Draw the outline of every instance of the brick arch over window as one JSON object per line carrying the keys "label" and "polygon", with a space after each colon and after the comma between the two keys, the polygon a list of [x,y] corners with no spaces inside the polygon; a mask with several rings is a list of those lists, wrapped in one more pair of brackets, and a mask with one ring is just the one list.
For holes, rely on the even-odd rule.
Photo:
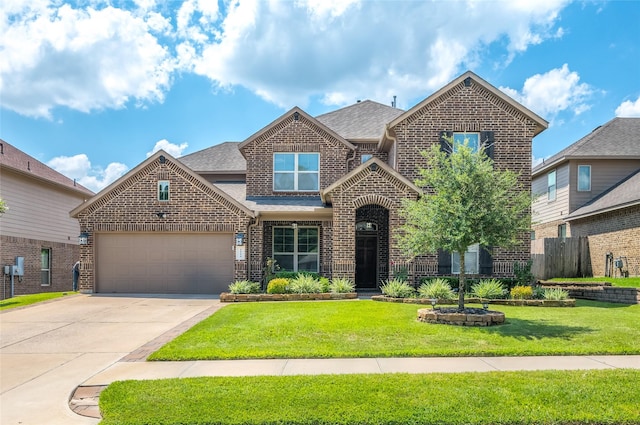
{"label": "brick arch over window", "polygon": [[368,194],[355,199],[353,203],[354,210],[360,208],[366,205],[379,205],[389,210],[394,208],[395,204],[392,200],[388,198],[378,194]]}

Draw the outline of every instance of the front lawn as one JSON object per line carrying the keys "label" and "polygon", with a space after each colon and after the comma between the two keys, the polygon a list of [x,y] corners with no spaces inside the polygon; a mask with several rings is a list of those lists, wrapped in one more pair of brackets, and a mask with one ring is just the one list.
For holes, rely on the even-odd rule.
{"label": "front lawn", "polygon": [[503,372],[452,374],[420,374],[281,376],[224,378],[190,378],[150,381],[126,381],[112,383],[100,396],[100,407],[103,416],[102,425],[183,424],[251,425],[266,424],[341,424],[345,425],[384,424],[469,424],[537,424],[541,425],[580,424],[640,424],[640,408],[637,384],[640,380],[640,370],[593,370],[589,371],[569,371]]}
{"label": "front lawn", "polygon": [[558,278],[550,279],[550,281],[555,282],[610,282],[612,286],[623,287],[635,287],[640,288],[640,277],[619,278],[603,277],[588,277],[586,278]]}
{"label": "front lawn", "polygon": [[241,359],[256,358],[307,358],[376,357],[467,356],[577,355],[596,354],[640,354],[640,305],[627,305],[580,301],[571,308],[492,306],[492,309],[506,312],[506,325],[483,328],[461,327],[421,323],[416,320],[418,307],[414,304],[381,303],[365,300],[353,301],[244,303],[228,305],[163,347],[151,356],[150,360]]}
{"label": "front lawn", "polygon": [[32,304],[57,298],[65,296],[71,294],[75,294],[75,292],[66,291],[68,292],[49,292],[26,295],[21,295],[10,298],[0,301],[0,310],[10,309],[13,308],[26,306]]}

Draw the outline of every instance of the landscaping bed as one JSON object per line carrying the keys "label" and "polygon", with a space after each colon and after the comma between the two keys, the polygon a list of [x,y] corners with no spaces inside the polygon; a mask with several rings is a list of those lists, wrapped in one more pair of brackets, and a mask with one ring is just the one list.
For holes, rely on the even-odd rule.
{"label": "landscaping bed", "polygon": [[[481,300],[477,298],[465,298],[465,304],[482,304],[482,303],[499,305],[520,306],[560,307],[575,307],[576,303],[576,299],[558,300],[532,299],[501,299]],[[420,304],[431,304],[431,300],[423,298],[397,298],[384,295],[375,295],[370,298],[375,301],[399,303]],[[457,304],[457,300],[449,299],[438,299],[436,305],[450,305]]]}
{"label": "landscaping bed", "polygon": [[357,293],[317,293],[295,294],[267,294],[263,293],[259,294],[234,294],[225,292],[220,295],[220,302],[248,302],[271,301],[293,301],[316,300],[332,300],[357,299]]}

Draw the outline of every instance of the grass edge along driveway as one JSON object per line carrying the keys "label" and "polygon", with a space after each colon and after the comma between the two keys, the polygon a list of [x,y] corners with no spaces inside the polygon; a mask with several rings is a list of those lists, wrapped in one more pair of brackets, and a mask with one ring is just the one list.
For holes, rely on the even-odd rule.
{"label": "grass edge along driveway", "polygon": [[104,418],[100,425],[183,424],[246,424],[345,424],[438,424],[442,425],[475,424],[640,424],[640,403],[637,385],[640,380],[640,370],[591,370],[585,371],[493,372],[450,374],[422,374],[281,376],[228,378],[187,378],[151,381],[124,381],[113,383],[100,396],[100,408]]}
{"label": "grass edge along driveway", "polygon": [[241,303],[228,305],[198,324],[151,355],[150,360],[195,360],[273,358],[411,357],[436,356],[514,356],[537,355],[640,354],[640,305],[627,305],[580,301],[572,308],[492,306],[493,309],[505,312],[507,324],[499,326],[477,328],[421,323],[416,320],[418,308],[429,308],[412,304],[383,303],[366,300],[353,301]]}

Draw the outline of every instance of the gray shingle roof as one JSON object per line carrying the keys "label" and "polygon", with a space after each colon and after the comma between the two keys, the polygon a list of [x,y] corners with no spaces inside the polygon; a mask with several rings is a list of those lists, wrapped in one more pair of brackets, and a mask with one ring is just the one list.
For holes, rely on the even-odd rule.
{"label": "gray shingle roof", "polygon": [[624,159],[640,158],[640,118],[622,118],[618,117],[597,128],[592,132],[533,168],[532,172],[534,175],[546,169],[557,165],[567,160],[576,158],[626,158]]}
{"label": "gray shingle roof", "polygon": [[310,212],[325,208],[319,196],[301,197],[249,197],[247,200],[246,193],[246,184],[242,183],[215,183],[214,185],[253,211],[290,212]]}
{"label": "gray shingle roof", "polygon": [[327,113],[317,116],[316,119],[328,127],[347,140],[379,140],[384,131],[385,125],[406,111],[369,100],[365,100],[349,106]]}
{"label": "gray shingle roof", "polygon": [[225,142],[178,158],[179,161],[193,170],[199,173],[214,172],[235,172],[237,173],[246,171],[246,161],[238,149],[239,142]]}
{"label": "gray shingle roof", "polygon": [[568,221],[583,217],[597,214],[612,210],[618,209],[640,203],[640,168],[639,170],[588,203],[575,211],[568,216]]}

